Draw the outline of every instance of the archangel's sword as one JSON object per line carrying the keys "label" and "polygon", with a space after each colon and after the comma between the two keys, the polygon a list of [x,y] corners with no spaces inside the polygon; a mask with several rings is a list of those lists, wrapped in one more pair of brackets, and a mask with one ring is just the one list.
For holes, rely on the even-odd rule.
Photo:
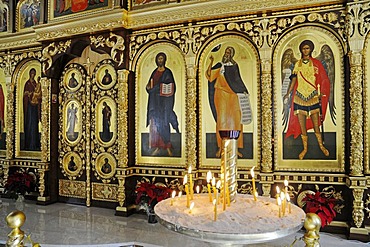
{"label": "archangel's sword", "polygon": [[325,144],[324,137],[324,123],[323,125],[324,120],[322,114],[322,104],[321,97],[323,97],[327,95],[323,95],[320,97],[321,92],[320,88],[320,84],[318,84],[317,87],[319,99],[319,108],[320,106],[319,110],[320,116],[319,115],[321,126],[321,134],[323,146]]}

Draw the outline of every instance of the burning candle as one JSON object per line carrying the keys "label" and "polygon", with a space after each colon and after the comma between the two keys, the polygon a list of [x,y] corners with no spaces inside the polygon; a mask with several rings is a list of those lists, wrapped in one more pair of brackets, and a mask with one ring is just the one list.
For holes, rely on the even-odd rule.
{"label": "burning candle", "polygon": [[191,171],[192,171],[191,165],[190,164],[188,169],[189,179],[189,187],[191,200],[193,200],[193,196],[194,192],[193,187],[192,175]]}
{"label": "burning candle", "polygon": [[179,191],[178,198],[179,199],[180,199],[182,195],[182,191]]}
{"label": "burning candle", "polygon": [[214,176],[212,179],[212,187],[214,195],[215,200],[217,196],[216,184],[215,179],[215,178]]}
{"label": "burning candle", "polygon": [[219,180],[216,185],[216,197],[219,204],[218,195],[218,190],[221,186],[221,180]]}
{"label": "burning candle", "polygon": [[284,180],[285,192],[286,193],[288,193],[288,181],[286,180]]}
{"label": "burning candle", "polygon": [[280,195],[282,207],[282,215],[285,216],[286,201],[285,194],[284,192],[281,192]]}
{"label": "burning candle", "polygon": [[173,201],[176,195],[176,191],[175,190],[172,192],[172,196],[170,204],[172,206],[173,205]]}
{"label": "burning candle", "polygon": [[192,212],[193,207],[194,209],[194,202],[192,202],[190,206],[189,214],[193,213]]}
{"label": "burning candle", "polygon": [[212,174],[211,171],[208,171],[207,174],[207,186],[209,198],[210,202],[212,202],[212,197],[211,190],[210,185],[211,187],[210,183],[212,178]]}
{"label": "burning candle", "polygon": [[[225,181],[226,181],[226,186],[225,184],[226,188],[226,195],[227,205],[230,206],[230,194],[229,187],[227,179]],[[227,172],[226,175],[227,178],[229,177],[229,172]]]}
{"label": "burning candle", "polygon": [[213,200],[214,210],[214,221],[218,220],[217,219],[217,199],[215,199]]}
{"label": "burning candle", "polygon": [[288,205],[288,212],[291,213],[291,205],[290,198],[289,194],[286,194],[286,198]]}
{"label": "burning candle", "polygon": [[278,215],[280,219],[281,217],[281,198],[279,197],[277,197],[277,202],[279,211]]}
{"label": "burning candle", "polygon": [[187,208],[191,207],[190,206],[190,201],[189,188],[187,182],[187,174],[186,176],[185,174],[183,183],[185,186],[185,191],[187,199]]}
{"label": "burning candle", "polygon": [[280,189],[277,185],[276,187],[276,195],[277,205],[278,203],[278,199],[280,195]]}
{"label": "burning candle", "polygon": [[[199,184],[198,186],[197,184],[196,190],[197,194],[199,194],[200,190]],[[198,195],[198,196],[199,196],[200,195]]]}
{"label": "burning candle", "polygon": [[252,184],[253,192],[252,192],[254,197],[254,201],[257,201],[256,192],[255,182],[254,175],[254,170],[255,166],[253,166],[251,170],[252,182]]}

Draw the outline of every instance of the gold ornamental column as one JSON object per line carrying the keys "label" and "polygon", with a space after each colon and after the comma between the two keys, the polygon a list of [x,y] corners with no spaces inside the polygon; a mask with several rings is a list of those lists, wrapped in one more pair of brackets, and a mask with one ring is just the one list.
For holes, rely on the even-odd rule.
{"label": "gold ornamental column", "polygon": [[[237,130],[220,130],[219,133],[222,139],[222,146],[223,150],[221,153],[221,169],[222,187],[221,191],[227,191],[224,190],[225,182],[226,181],[227,187],[229,191],[230,201],[236,201],[237,187],[237,150],[238,152],[237,144],[237,140],[241,132]],[[223,195],[224,201],[226,201],[226,197],[224,193]],[[226,175],[226,179],[225,178]]]}
{"label": "gold ornamental column", "polygon": [[364,210],[364,193],[367,188],[366,179],[364,176],[364,150],[363,146],[364,140],[364,131],[363,88],[363,78],[364,74],[363,67],[363,51],[367,29],[366,26],[367,21],[364,19],[366,15],[361,14],[369,7],[365,4],[356,2],[347,4],[346,23],[346,33],[348,38],[349,50],[350,76],[349,91],[350,99],[349,103],[350,107],[350,151],[349,164],[350,168],[349,175],[350,184],[347,186],[352,190],[353,198],[352,220],[354,225],[350,227],[350,235],[358,236],[361,235],[368,237],[369,230],[363,227],[365,215]]}

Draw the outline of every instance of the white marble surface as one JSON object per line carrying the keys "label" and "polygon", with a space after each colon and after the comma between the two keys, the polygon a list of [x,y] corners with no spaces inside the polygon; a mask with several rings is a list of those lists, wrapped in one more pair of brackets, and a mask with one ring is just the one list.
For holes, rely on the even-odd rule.
{"label": "white marble surface", "polygon": [[[158,224],[148,224],[145,215],[136,214],[129,217],[114,216],[115,211],[113,209],[79,206],[61,203],[57,203],[46,206],[36,205],[34,201],[30,201],[26,200],[24,204],[16,205],[14,200],[6,199],[2,198],[0,206],[0,242],[4,243],[11,229],[6,226],[5,217],[11,212],[18,208],[24,212],[27,218],[25,224],[21,229],[27,234],[31,233],[31,237],[35,242],[39,242],[42,247],[69,246],[73,247],[82,245],[92,247],[96,246],[115,247],[132,247],[136,246],[151,247],[190,247],[194,246],[199,247],[216,247],[225,246],[225,244],[217,244],[207,243],[173,232]],[[370,244],[346,240],[344,236],[322,233],[320,242],[323,247],[333,246],[338,247],[355,247],[366,246],[370,247]],[[293,239],[303,237],[304,231],[267,243],[250,245],[260,247],[267,246],[280,247],[289,246],[295,240]],[[301,247],[305,246],[302,240],[298,240],[294,247]]]}

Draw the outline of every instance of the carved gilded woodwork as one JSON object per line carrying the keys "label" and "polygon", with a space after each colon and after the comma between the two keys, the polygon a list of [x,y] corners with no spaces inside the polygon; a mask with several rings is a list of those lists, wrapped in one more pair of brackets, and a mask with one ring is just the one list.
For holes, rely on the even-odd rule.
{"label": "carved gilded woodwork", "polygon": [[116,202],[117,201],[118,189],[118,185],[116,184],[108,184],[94,183],[93,181],[92,186],[92,198],[93,200],[104,201]]}
{"label": "carved gilded woodwork", "polygon": [[[262,148],[261,171],[264,172],[272,172],[272,152],[271,152],[273,141],[271,140],[272,132],[272,116],[273,116],[271,107],[272,103],[271,97],[262,97],[261,111],[262,117],[262,121],[263,131],[258,133],[262,133],[262,138],[261,142]],[[261,84],[262,85],[261,90],[262,95],[272,95],[272,90],[271,86],[272,80],[271,71],[272,61],[267,57],[271,57],[271,50],[267,49],[267,55],[265,60],[264,58],[261,62],[262,71]]]}
{"label": "carved gilded woodwork", "polygon": [[362,78],[363,74],[362,63],[362,54],[359,52],[349,52],[350,62],[350,86],[349,90],[350,98],[350,103],[349,101],[351,112],[350,123],[351,143],[350,147],[351,151],[350,156],[350,175],[354,176],[358,176],[363,174],[363,131],[363,118],[362,95],[363,88],[362,85]]}
{"label": "carved gilded woodwork", "polygon": [[363,128],[365,141],[364,144],[364,173],[369,175],[370,171],[370,148],[369,150],[370,144],[370,130],[369,125],[370,121],[369,116],[370,118],[370,111],[369,113],[370,107],[370,71],[370,32],[366,37],[364,51],[364,83],[363,104],[363,108],[367,110],[364,111],[364,130]]}
{"label": "carved gilded woodwork", "polygon": [[53,60],[53,56],[57,55],[58,54],[65,53],[68,48],[69,48],[71,44],[71,40],[66,40],[68,41],[61,41],[57,44],[54,42],[51,43],[42,50],[42,59],[41,57],[42,67],[43,73],[47,73],[45,72],[52,66]]}
{"label": "carved gilded woodwork", "polygon": [[118,126],[117,137],[119,141],[118,144],[118,167],[123,168],[128,166],[128,113],[127,115],[128,109],[128,80],[129,70],[118,70],[118,106],[119,110],[117,116]]}
{"label": "carved gilded woodwork", "polygon": [[37,170],[39,177],[39,186],[38,188],[39,192],[39,196],[38,200],[44,200],[40,198],[44,198],[46,186],[45,181],[45,174],[48,170],[49,172],[49,164],[47,163],[39,163],[38,166]]}
{"label": "carved gilded woodwork", "polygon": [[111,32],[108,38],[105,39],[102,35],[96,37],[94,36],[90,36],[91,44],[95,45],[97,48],[106,46],[110,48],[110,55],[113,60],[118,64],[118,67],[121,66],[125,59],[123,51],[125,50],[124,38]]}
{"label": "carved gilded woodwork", "polygon": [[364,220],[364,206],[363,197],[364,189],[360,188],[354,188],[352,191],[353,197],[354,197],[352,214],[352,218],[356,227],[359,228],[361,227]]}
{"label": "carved gilded woodwork", "polygon": [[[94,111],[91,115],[90,119],[91,125],[90,124],[91,136],[91,149],[92,153],[91,160],[91,168],[96,178],[103,181],[103,183],[109,183],[116,179],[114,176],[117,165],[118,147],[118,143],[117,132],[119,124],[118,123],[118,107],[116,101],[118,98],[118,90],[119,79],[117,82],[117,76],[112,60],[104,60],[96,65],[92,73],[93,77],[92,79],[91,96],[91,106]],[[104,124],[104,111],[110,111],[105,113],[105,114],[109,114],[109,122],[110,138],[103,137],[104,133]],[[112,79],[110,83],[106,85],[102,81],[107,72]]]}
{"label": "carved gilded woodwork", "polygon": [[[7,151],[6,156],[7,159],[12,159],[14,156],[14,139],[15,127],[13,119],[15,115],[14,103],[15,99],[15,84],[14,80],[13,82],[9,81],[11,82],[7,82],[7,99],[6,97],[7,103],[7,107],[6,111],[8,116],[6,122],[7,129],[6,142],[6,147]],[[10,75],[8,78],[10,79]]]}
{"label": "carved gilded woodwork", "polygon": [[61,196],[79,198],[86,199],[87,192],[86,183],[85,181],[75,181],[69,180],[59,179],[59,195]]}
{"label": "carved gilded woodwork", "polygon": [[41,112],[41,127],[42,131],[41,132],[41,161],[44,162],[48,162],[50,159],[50,110],[51,112],[50,105],[50,99],[51,83],[51,79],[46,78],[42,77],[40,82],[41,84],[42,95]]}
{"label": "carved gilded woodwork", "polygon": [[[181,5],[181,8],[170,8],[166,5],[162,8],[149,8],[145,11],[130,11],[128,17],[128,22],[126,27],[134,29],[142,28],[146,28],[154,26],[159,26],[164,24],[186,22],[189,20],[201,21],[200,20],[223,18],[234,19],[233,16],[250,15],[256,16],[254,13],[263,11],[268,12],[278,8],[276,6],[282,6],[277,9],[288,9],[287,5],[291,9],[298,9],[303,6],[315,8],[315,6],[322,5],[326,2],[324,1],[311,1],[307,0],[299,1],[290,0],[286,1],[282,0],[278,1],[262,0],[264,1],[250,0],[246,1],[240,0],[232,1],[232,5],[229,1],[212,1],[211,3],[208,1],[197,1],[197,3]],[[331,7],[332,8],[343,1],[341,1],[333,1]],[[247,3],[248,8],[245,7]],[[295,12],[298,10],[292,10]]]}

